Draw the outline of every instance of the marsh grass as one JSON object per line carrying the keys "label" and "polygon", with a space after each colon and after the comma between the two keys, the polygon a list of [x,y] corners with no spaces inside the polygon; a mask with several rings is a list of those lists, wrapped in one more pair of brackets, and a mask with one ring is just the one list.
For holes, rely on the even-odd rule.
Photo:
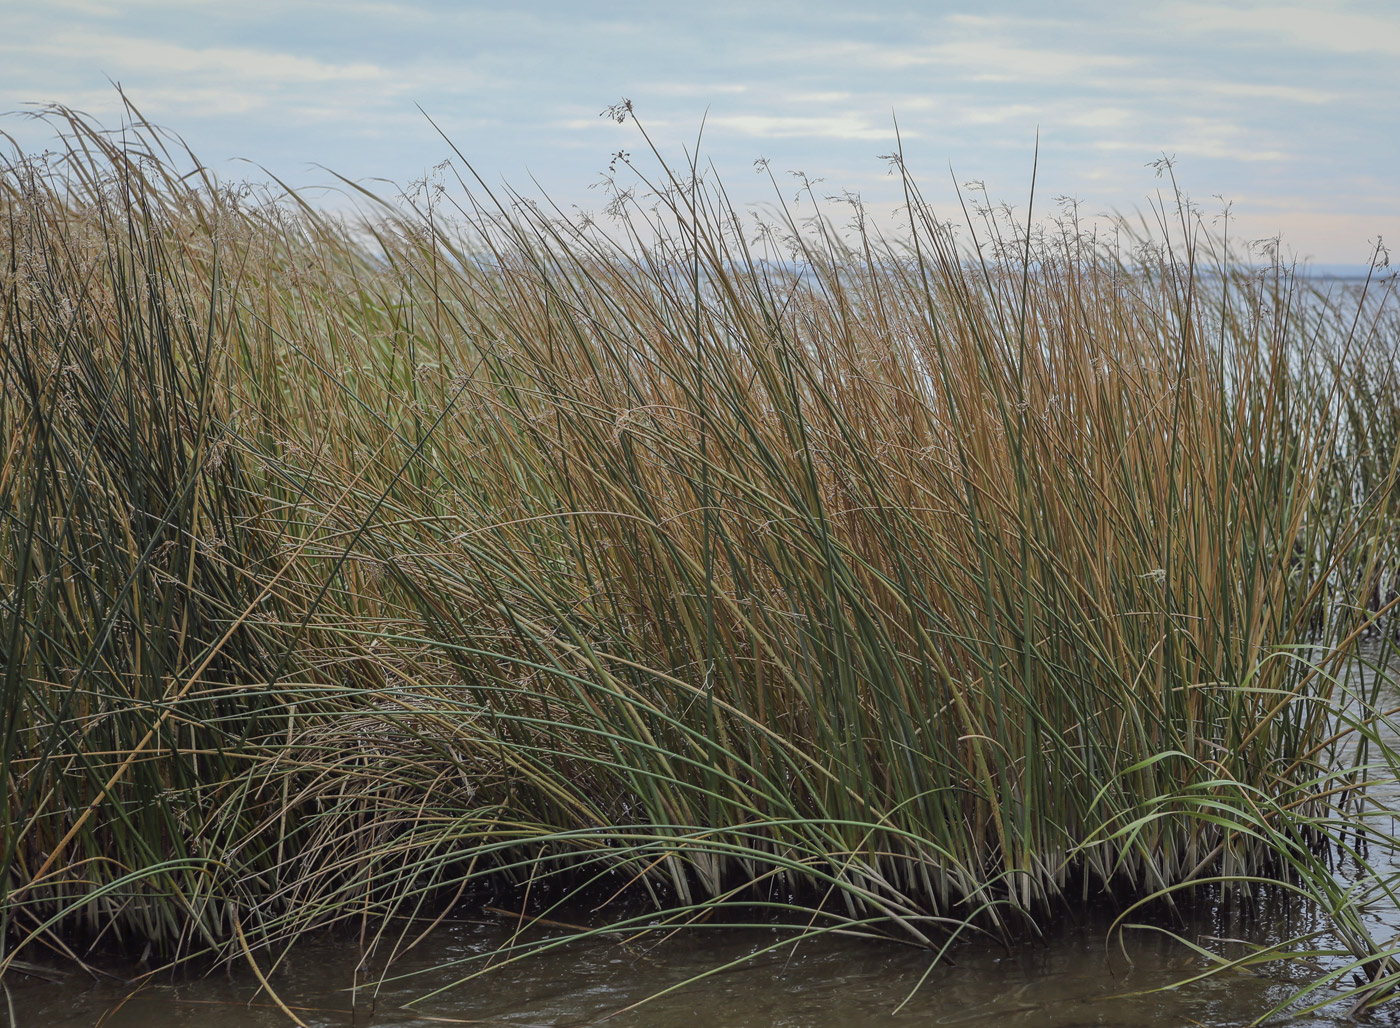
{"label": "marsh grass", "polygon": [[1116,905],[1266,880],[1316,901],[1367,980],[1357,1002],[1383,999],[1396,977],[1333,863],[1376,855],[1389,842],[1367,828],[1366,778],[1395,775],[1376,712],[1393,701],[1376,676],[1360,694],[1345,683],[1362,637],[1386,626],[1397,563],[1395,309],[1390,279],[1326,301],[1282,266],[1246,264],[1181,200],[1124,246],[1068,220],[1049,232],[970,201],[959,235],[935,218],[906,174],[908,223],[897,239],[780,205],[755,228],[692,165],[614,192],[604,227],[465,181],[387,201],[353,187],[369,214],[355,223],[174,170],[185,157],[138,122],[120,139],[61,109],[68,151],[49,162],[11,158],[0,184],[4,238],[0,510],[4,813],[0,855],[6,964],[47,948],[79,960],[94,940],[150,944],[167,956],[242,955],[262,966],[310,928],[352,924],[379,959],[404,952],[442,902],[510,882],[531,912],[586,895],[611,933],[667,932],[696,920],[782,915],[812,930],[882,935],[942,951],[972,930],[1013,942],[1091,898]]}

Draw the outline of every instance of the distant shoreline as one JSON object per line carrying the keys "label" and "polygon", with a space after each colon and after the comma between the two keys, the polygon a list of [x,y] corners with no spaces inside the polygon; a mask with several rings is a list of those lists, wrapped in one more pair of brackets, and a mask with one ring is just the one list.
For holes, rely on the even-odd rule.
{"label": "distant shoreline", "polygon": [[1393,273],[1397,269],[1391,268],[1374,268],[1368,264],[1345,264],[1323,263],[1301,265],[1298,269],[1299,277],[1317,280],[1365,281],[1368,276],[1381,278]]}

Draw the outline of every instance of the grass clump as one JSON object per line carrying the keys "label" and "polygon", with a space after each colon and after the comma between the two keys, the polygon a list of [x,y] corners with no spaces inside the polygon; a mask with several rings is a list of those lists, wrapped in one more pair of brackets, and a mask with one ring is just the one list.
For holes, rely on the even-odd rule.
{"label": "grass clump", "polygon": [[199,174],[182,177],[154,131],[122,143],[64,111],[69,149],[55,164],[12,159],[0,184],[4,241],[0,502],[0,662],[5,666],[0,906],[7,946],[71,948],[93,936],[147,939],[171,953],[248,953],[324,924],[359,922],[377,938],[407,914],[492,882],[596,898],[612,930],[636,930],[617,896],[645,896],[676,925],[719,908],[776,909],[820,929],[884,934],[939,950],[969,927],[1013,940],[1086,898],[1131,902],[1231,880],[1274,880],[1322,899],[1375,983],[1391,972],[1327,864],[1364,835],[1363,781],[1390,757],[1369,713],[1386,700],[1347,690],[1345,671],[1389,608],[1396,558],[1395,307],[1389,281],[1328,300],[1278,265],[1248,266],[1181,204],[1124,252],[1069,222],[1050,232],[973,208],[959,236],[935,218],[906,175],[908,225],[896,239],[778,208],[752,232],[693,167],[615,194],[605,228],[485,189],[424,189],[395,205],[360,192],[370,214],[351,225],[292,200],[264,203]]}

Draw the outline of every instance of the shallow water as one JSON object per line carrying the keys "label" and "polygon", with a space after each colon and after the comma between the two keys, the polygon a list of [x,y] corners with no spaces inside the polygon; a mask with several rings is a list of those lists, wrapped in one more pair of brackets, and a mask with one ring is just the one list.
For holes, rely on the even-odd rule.
{"label": "shallow water", "polygon": [[[278,992],[310,1027],[423,1026],[450,1024],[580,1028],[617,1013],[607,1023],[622,1028],[856,1028],[910,1025],[971,1025],[1065,1028],[1092,1025],[1172,1026],[1245,1024],[1287,996],[1289,978],[1234,973],[1168,991],[1154,992],[1206,966],[1186,948],[1149,929],[1129,931],[1120,944],[1093,930],[1069,929],[1011,956],[998,948],[974,945],[960,952],[954,964],[929,969],[929,955],[913,948],[828,937],[765,953],[626,1012],[629,1005],[726,962],[744,958],[778,940],[771,929],[730,929],[693,934],[658,946],[602,942],[566,947],[555,955],[507,967],[407,1008],[407,1003],[455,980],[461,972],[430,971],[376,988],[355,977],[355,946],[317,940],[299,948],[273,979]],[[62,987],[16,978],[10,988],[16,1028],[152,1028],[282,1026],[289,1023],[242,966],[200,978],[180,976],[133,987],[70,975]],[[504,942],[509,929],[498,921],[462,921],[447,926],[397,966],[400,972],[468,957]],[[1313,1017],[1293,1023],[1317,1026],[1345,1023],[1338,1017]],[[1400,1024],[1400,1018],[1383,1017],[1371,1023]]]}
{"label": "shallow water", "polygon": [[[376,984],[376,973],[357,968],[361,955],[355,942],[328,938],[303,942],[277,969],[272,984],[308,1027],[327,1028],[468,1024],[523,1028],[578,1028],[603,1022],[618,1028],[855,1028],[914,1025],[1023,1026],[1027,1028],[1231,1026],[1249,1024],[1308,980],[1308,971],[1277,965],[1261,973],[1233,972],[1172,989],[1168,987],[1206,969],[1205,960],[1161,931],[1141,926],[1110,937],[1103,918],[1065,927],[1013,954],[989,943],[971,943],[957,951],[954,962],[931,968],[929,953],[910,947],[831,935],[769,950],[781,937],[774,928],[695,929],[667,940],[573,942],[548,954],[497,968],[489,976],[454,985],[479,963],[463,964],[508,942],[515,923],[481,906],[462,906],[432,935],[393,964],[397,979]],[[68,972],[56,983],[15,974],[6,980],[12,1028],[256,1028],[290,1023],[242,963],[199,977],[184,972],[135,985]],[[1242,944],[1215,941],[1244,938],[1257,945],[1290,937],[1314,927],[1300,905],[1261,895],[1230,910],[1208,904],[1160,923],[1217,952],[1243,953]],[[1400,914],[1392,907],[1368,915],[1380,939],[1400,934]],[[1288,1022],[1308,1028],[1354,1023],[1338,1009]],[[1400,1027],[1400,1002],[1372,1016],[1364,1023]],[[1400,791],[1392,785],[1376,797],[1391,809],[1400,809]],[[731,962],[732,966],[667,993],[663,991]]]}

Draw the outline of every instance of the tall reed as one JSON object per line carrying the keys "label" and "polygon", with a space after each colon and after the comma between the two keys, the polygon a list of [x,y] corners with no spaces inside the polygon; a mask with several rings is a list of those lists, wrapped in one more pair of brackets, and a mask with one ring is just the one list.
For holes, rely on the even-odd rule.
{"label": "tall reed", "polygon": [[[970,928],[1014,940],[1072,903],[1105,895],[1118,905],[1208,882],[1264,878],[1326,897],[1327,863],[1363,818],[1358,761],[1390,760],[1365,712],[1388,701],[1344,684],[1363,635],[1385,622],[1396,563],[1395,303],[1389,279],[1329,301],[1277,264],[1256,270],[1181,203],[1126,248],[1069,222],[1050,232],[973,207],[958,234],[937,219],[906,174],[908,225],[895,239],[781,206],[755,227],[743,225],[718,186],[658,162],[655,180],[615,195],[600,226],[464,180],[390,202],[358,193],[369,213],[356,223],[175,171],[180,159],[144,128],[121,141],[61,110],[70,149],[55,165],[14,158],[3,170],[3,469],[0,478],[5,803],[0,863],[6,943],[69,948],[82,936],[146,938],[175,953],[256,951],[319,925],[355,921],[376,933],[469,888],[514,880],[530,897],[590,894],[621,931],[634,919],[609,896],[646,896],[679,923],[717,908],[770,909],[833,927],[940,947]],[[1361,927],[1349,942],[1379,983],[1389,971]]]}

